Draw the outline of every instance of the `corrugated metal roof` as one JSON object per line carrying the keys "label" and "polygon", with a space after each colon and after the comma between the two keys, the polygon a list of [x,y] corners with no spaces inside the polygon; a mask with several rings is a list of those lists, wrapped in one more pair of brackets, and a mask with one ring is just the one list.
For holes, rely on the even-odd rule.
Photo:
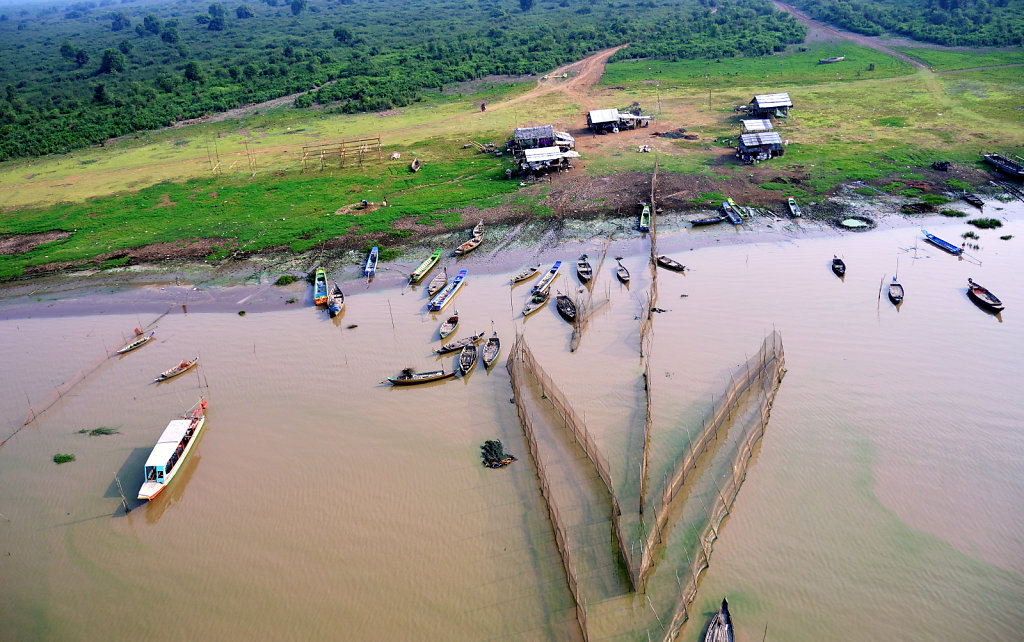
{"label": "corrugated metal roof", "polygon": [[146,461],[145,466],[155,466],[162,467],[166,464],[184,436],[191,423],[189,419],[178,419],[170,422],[158,440],[156,445]]}
{"label": "corrugated metal roof", "polygon": [[771,121],[767,119],[751,119],[749,120],[742,120],[742,125],[747,132],[761,132],[772,131],[774,128]]}
{"label": "corrugated metal roof", "polygon": [[609,109],[593,110],[589,112],[589,119],[592,124],[615,122],[619,120],[620,116],[618,110],[613,108],[614,109]]}
{"label": "corrugated metal roof", "polygon": [[777,94],[756,95],[751,102],[753,104],[759,108],[791,107],[793,104],[788,93],[775,93]]}
{"label": "corrugated metal roof", "polygon": [[755,133],[741,134],[740,139],[742,144],[748,147],[753,147],[763,145],[777,144],[781,146],[782,142],[781,135],[777,132],[771,132]]}
{"label": "corrugated metal roof", "polygon": [[556,160],[562,156],[562,153],[557,146],[552,146],[550,147],[538,148],[525,150],[525,158],[527,162],[541,162],[545,161]]}
{"label": "corrugated metal roof", "polygon": [[515,140],[529,140],[547,138],[554,139],[554,131],[552,125],[518,128],[514,130],[514,136]]}

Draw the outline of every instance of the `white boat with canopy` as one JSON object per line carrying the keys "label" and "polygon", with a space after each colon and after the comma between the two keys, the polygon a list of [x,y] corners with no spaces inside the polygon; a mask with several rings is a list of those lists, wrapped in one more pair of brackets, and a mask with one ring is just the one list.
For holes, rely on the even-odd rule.
{"label": "white boat with canopy", "polygon": [[167,426],[151,452],[144,466],[144,482],[138,494],[138,500],[151,500],[169,485],[196,442],[205,423],[205,409],[208,403],[204,399],[182,418],[173,420]]}

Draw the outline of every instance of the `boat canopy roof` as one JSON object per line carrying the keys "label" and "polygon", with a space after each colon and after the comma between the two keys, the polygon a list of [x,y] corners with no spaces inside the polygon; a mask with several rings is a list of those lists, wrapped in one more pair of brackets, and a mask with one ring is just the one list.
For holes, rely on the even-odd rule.
{"label": "boat canopy roof", "polygon": [[146,467],[153,466],[163,467],[170,459],[191,424],[191,420],[187,419],[177,419],[170,422],[160,437],[145,464]]}

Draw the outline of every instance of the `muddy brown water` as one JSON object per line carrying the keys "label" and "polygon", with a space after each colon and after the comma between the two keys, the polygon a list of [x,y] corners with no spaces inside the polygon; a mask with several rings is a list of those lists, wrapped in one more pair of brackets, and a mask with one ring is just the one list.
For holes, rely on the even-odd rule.
{"label": "muddy brown water", "polygon": [[[523,322],[518,314],[530,285],[507,286],[508,271],[467,261],[468,283],[444,313],[427,314],[425,289],[399,289],[385,279],[366,288],[348,282],[345,315],[336,321],[306,305],[248,314],[172,310],[157,326],[157,341],[123,357],[110,359],[0,449],[0,637],[7,639],[181,638],[566,639],[577,635],[573,605],[513,405],[503,357],[489,372],[478,366],[467,378],[401,390],[379,383],[404,368],[453,368],[454,356],[432,357],[439,323],[456,307],[463,317],[455,338],[495,327],[507,345],[522,330],[538,359],[583,414],[624,491],[634,488],[644,420],[638,320],[649,275],[643,237],[613,242],[634,277],[628,289],[617,282],[609,259],[593,285],[599,307],[576,354],[568,351],[571,329],[550,305]],[[1005,227],[980,233],[980,266],[924,244],[917,227],[891,226],[860,234],[784,235],[754,244],[715,243],[731,229],[663,232],[658,247],[687,265],[685,275],[660,270],[651,364],[655,422],[650,469],[669,467],[694,407],[708,401],[772,328],[783,336],[788,371],[732,512],[723,526],[682,639],[698,640],[710,614],[727,594],[741,640],[774,639],[1017,639],[1024,625],[1024,397],[1018,392],[1024,377],[1023,209],[1004,205]],[[0,413],[5,437],[19,428],[29,406],[120,342],[126,331],[155,314],[102,311],[98,293],[74,299],[82,313],[28,318],[23,312],[0,320]],[[145,458],[168,421],[198,400],[201,382],[210,403],[206,430],[176,480],[158,499],[124,516],[113,479],[116,472],[134,498]],[[554,290],[577,291],[573,263],[582,250],[599,257],[602,240],[519,251],[524,265],[560,257],[566,264]],[[623,584],[622,573],[591,560],[585,569],[594,601],[612,600]],[[480,466],[479,445],[497,437],[521,460],[499,472]],[[1008,304],[999,317],[980,310],[965,295],[968,276],[987,286]],[[629,615],[602,615],[600,629],[628,639],[647,639]],[[149,383],[158,372],[199,353],[201,368],[163,385]],[[600,504],[574,508],[575,518],[606,544]],[[897,309],[879,291],[898,263],[907,298]],[[953,241],[969,227],[936,219],[927,229]],[[844,257],[849,269],[843,281],[828,269],[833,253]],[[551,447],[572,456],[572,441],[557,436]],[[105,437],[78,433],[101,425],[118,431]],[[55,466],[54,453],[75,453],[76,461]],[[575,484],[568,469],[555,485]]]}

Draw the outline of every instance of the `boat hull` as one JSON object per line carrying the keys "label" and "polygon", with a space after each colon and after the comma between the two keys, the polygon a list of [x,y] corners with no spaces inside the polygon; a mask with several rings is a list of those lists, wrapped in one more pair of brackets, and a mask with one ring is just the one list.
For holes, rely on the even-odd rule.
{"label": "boat hull", "polygon": [[447,372],[441,371],[435,371],[427,373],[419,373],[424,376],[414,375],[408,378],[396,377],[389,377],[388,380],[392,385],[399,386],[405,386],[423,384],[442,380],[453,377],[456,371]]}
{"label": "boat hull", "polygon": [[893,304],[897,304],[901,303],[904,297],[904,291],[902,285],[898,284],[891,284],[889,287],[888,297]]}
{"label": "boat hull", "polygon": [[442,249],[438,248],[414,270],[410,276],[409,283],[414,284],[419,283],[431,270],[437,263],[439,261],[442,254]]}
{"label": "boat hull", "polygon": [[995,312],[1002,312],[1005,308],[1000,299],[986,288],[969,280],[968,295],[973,302],[980,307],[988,311]]}
{"label": "boat hull", "polygon": [[963,253],[963,249],[952,244],[942,239],[923,230],[922,231],[925,236],[927,241],[939,248],[953,255],[958,256]]}
{"label": "boat hull", "polygon": [[165,477],[162,483],[148,480],[144,482],[137,496],[137,500],[151,500],[171,484],[178,473],[183,467],[193,449],[201,436],[205,423],[206,418],[205,414],[201,414],[191,437],[182,452],[178,460],[174,465],[169,473],[165,473]]}
{"label": "boat hull", "polygon": [[154,380],[154,382],[162,382],[167,381],[187,372],[197,365],[198,360],[194,360],[185,367],[181,368],[171,369],[174,371],[166,371],[157,376]]}
{"label": "boat hull", "polygon": [[467,270],[462,270],[451,283],[445,286],[429,303],[428,308],[431,311],[441,311],[449,304],[461,287],[467,274]]}

